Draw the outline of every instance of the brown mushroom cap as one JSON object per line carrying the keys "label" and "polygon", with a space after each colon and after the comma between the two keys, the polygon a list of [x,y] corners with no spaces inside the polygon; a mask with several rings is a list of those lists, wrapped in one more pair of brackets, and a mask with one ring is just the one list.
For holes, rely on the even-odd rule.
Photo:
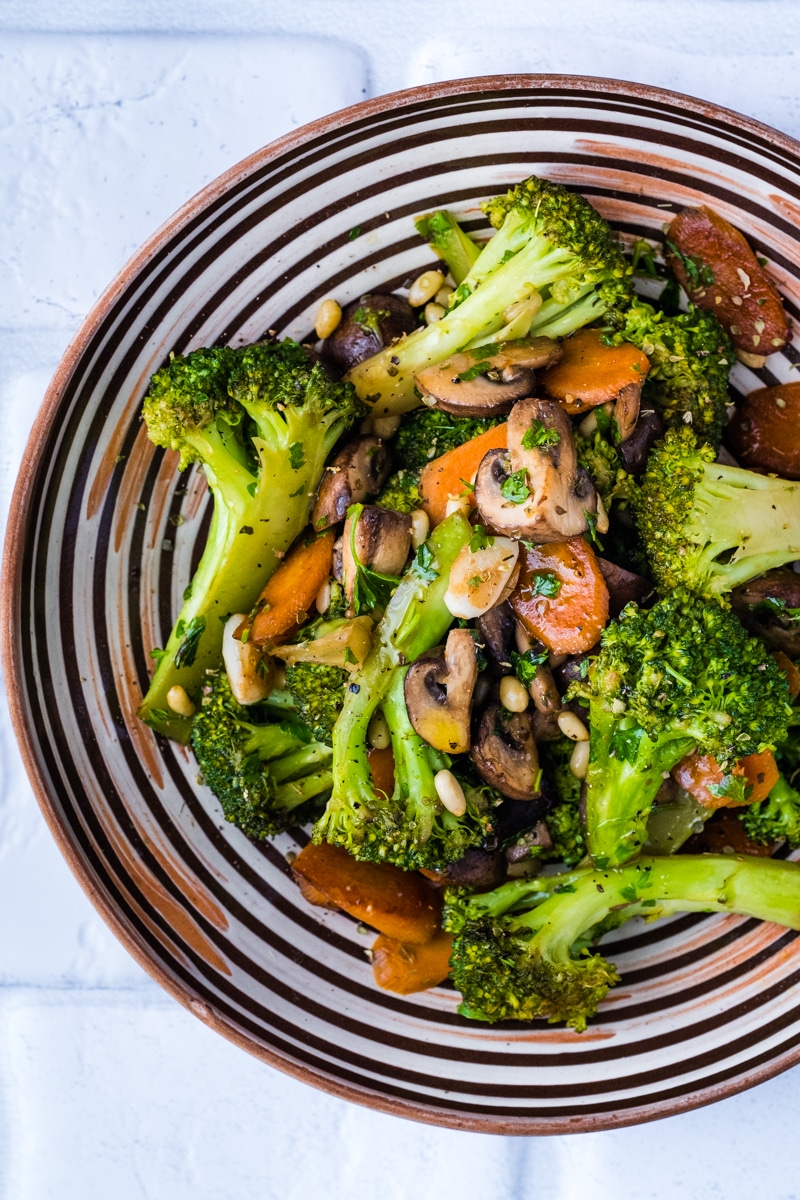
{"label": "brown mushroom cap", "polygon": [[356,558],[361,566],[381,575],[399,576],[404,568],[411,546],[411,519],[409,515],[374,506],[363,506],[347,518],[344,528],[342,551],[342,566],[343,580],[348,601],[352,603],[357,569]]}
{"label": "brown mushroom cap", "polygon": [[477,721],[474,731],[470,757],[478,772],[486,782],[511,799],[525,801],[535,799],[540,791],[539,761],[533,729],[533,717],[529,709],[519,713],[510,713],[497,701],[488,706]]}
{"label": "brown mushroom cap", "polygon": [[342,322],[324,344],[324,354],[331,359],[343,373],[375,354],[401,336],[411,333],[417,326],[417,316],[405,298],[391,293],[366,294],[344,308]]}
{"label": "brown mushroom cap", "polygon": [[407,672],[404,683],[404,693],[409,719],[416,733],[435,749],[445,753],[454,754],[466,752],[470,745],[470,722],[472,699],[477,677],[477,653],[474,639],[468,629],[457,628],[450,631],[443,651],[424,656],[413,663]]}
{"label": "brown mushroom cap", "polygon": [[378,492],[390,474],[391,464],[388,453],[381,439],[374,436],[363,436],[348,443],[338,452],[327,467],[319,488],[312,515],[312,525],[319,530],[327,528],[345,519],[349,505],[361,502]]}
{"label": "brown mushroom cap", "polygon": [[[542,543],[567,539],[585,532],[589,526],[588,516],[594,516],[598,509],[597,493],[586,471],[579,467],[572,427],[567,414],[559,404],[543,399],[527,398],[514,406],[508,420],[508,450],[490,450],[480,464],[475,481],[475,497],[481,520],[497,532]],[[529,493],[518,503],[504,496],[502,490],[508,476],[525,471],[524,483]],[[538,429],[550,436],[544,445],[526,445],[526,437],[531,429]]]}
{"label": "brown mushroom cap", "polygon": [[451,414],[469,417],[486,417],[508,412],[517,401],[532,394],[535,386],[534,369],[556,362],[561,353],[559,344],[550,338],[538,337],[505,343],[486,358],[482,348],[462,352],[415,374],[415,383],[426,403]]}

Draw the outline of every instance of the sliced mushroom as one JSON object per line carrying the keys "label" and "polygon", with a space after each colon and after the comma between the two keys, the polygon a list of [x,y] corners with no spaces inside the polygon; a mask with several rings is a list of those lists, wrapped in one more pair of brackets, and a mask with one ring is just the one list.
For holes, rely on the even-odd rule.
{"label": "sliced mushroom", "polygon": [[505,796],[515,800],[526,801],[533,800],[539,795],[540,783],[538,755],[533,730],[533,718],[530,708],[520,713],[508,713],[497,700],[488,706],[481,715],[475,727],[470,757],[482,778]]}
{"label": "sliced mushroom", "polygon": [[634,432],[639,417],[642,382],[628,384],[621,389],[613,405],[613,420],[616,424],[620,442],[624,443]]}
{"label": "sliced mushroom", "polygon": [[[491,450],[482,460],[476,476],[475,497],[481,520],[497,532],[542,543],[564,540],[585,532],[598,512],[598,497],[588,473],[579,466],[571,423],[563,408],[556,402],[529,397],[515,405],[508,419],[508,450]],[[539,437],[539,444],[535,444],[528,435],[531,430]]]}
{"label": "sliced mushroom", "polygon": [[481,348],[457,354],[441,363],[425,368],[415,375],[415,382],[426,403],[451,414],[472,417],[499,415],[509,411],[516,401],[533,394],[535,383],[534,369],[556,362],[561,353],[560,345],[550,338],[538,337],[506,343],[487,358]]}
{"label": "sliced mushroom", "polygon": [[617,617],[625,606],[631,601],[641,605],[653,594],[653,585],[649,580],[597,555],[597,562],[609,592],[609,613],[612,618]]}
{"label": "sliced mushroom", "polygon": [[327,468],[321,482],[312,515],[312,523],[317,530],[325,529],[345,519],[348,507],[354,503],[359,503],[378,492],[390,474],[391,466],[389,455],[382,441],[376,436],[363,436],[345,445],[335,456]]}
{"label": "sliced mushroom", "polygon": [[416,733],[435,749],[448,754],[465,753],[470,747],[470,720],[473,694],[478,674],[476,642],[469,629],[457,628],[450,631],[443,651],[425,656],[415,661],[407,671],[404,683],[405,700],[409,719]]}
{"label": "sliced mushroom", "polygon": [[347,598],[352,603],[358,565],[379,575],[399,576],[407,560],[411,545],[411,519],[409,515],[374,506],[358,506],[347,519],[344,528],[342,551],[342,565],[343,581]]}
{"label": "sliced mushroom", "polygon": [[488,661],[488,670],[492,675],[499,676],[507,674],[511,666],[511,653],[514,646],[516,619],[509,603],[506,601],[491,608],[476,619],[476,627]]}
{"label": "sliced mushroom", "polygon": [[324,355],[330,358],[342,372],[346,372],[401,337],[410,333],[417,327],[417,316],[404,298],[390,293],[377,293],[362,296],[344,309],[341,323],[324,344]]}
{"label": "sliced mushroom", "polygon": [[619,453],[626,471],[638,475],[644,468],[653,444],[664,435],[664,425],[657,411],[652,407],[641,408],[633,430],[620,444]]}
{"label": "sliced mushroom", "polygon": [[800,626],[794,619],[790,610],[800,609],[800,576],[789,567],[772,569],[760,577],[733,590],[730,597],[732,606],[746,628],[766,641],[768,645],[787,654],[791,659],[800,656]]}

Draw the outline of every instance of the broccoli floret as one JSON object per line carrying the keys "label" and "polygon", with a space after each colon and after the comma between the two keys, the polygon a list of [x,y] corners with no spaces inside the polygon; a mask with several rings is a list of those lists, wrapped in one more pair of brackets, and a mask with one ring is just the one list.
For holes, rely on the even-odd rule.
{"label": "broccoli floret", "polygon": [[244,707],[235,700],[225,671],[209,672],[200,707],[191,722],[191,742],[203,779],[219,800],[226,819],[238,825],[250,838],[267,838],[289,827],[302,825],[316,816],[330,789],[332,753],[329,747],[313,740],[311,732],[287,706],[282,708],[267,702]]}
{"label": "broccoli floret", "polygon": [[576,438],[576,446],[579,464],[587,470],[601,497],[606,510],[610,511],[613,501],[629,501],[634,497],[636,490],[635,480],[624,467],[619,452],[608,436],[598,428],[588,438],[580,435]]}
{"label": "broccoli floret", "polygon": [[432,460],[484,433],[507,419],[505,415],[493,418],[456,417],[434,408],[424,407],[404,417],[396,434],[393,445],[396,460],[403,463],[404,467],[413,471],[420,471]]}
{"label": "broccoli floret", "polygon": [[699,445],[690,429],[672,430],[652,450],[635,505],[636,522],[655,580],[663,591],[682,585],[704,595],[719,595],[800,557],[800,483],[717,463],[712,448]]}
{"label": "broccoli floret", "polygon": [[785,842],[792,849],[800,848],[800,793],[781,776],[770,792],[766,800],[746,807],[738,814],[748,838],[755,843],[768,844],[778,841]]}
{"label": "broccoli floret", "polygon": [[[444,808],[438,798],[434,781],[437,771],[450,766],[450,757],[433,749],[414,732],[406,709],[403,684],[408,664],[442,641],[453,620],[444,603],[451,564],[472,535],[472,528],[460,514],[454,514],[437,526],[426,544],[424,577],[416,572],[413,563],[392,596],[376,633],[378,638],[362,669],[354,673],[347,689],[343,709],[333,731],[334,787],[325,812],[315,826],[314,841],[342,845],[359,860],[391,862],[406,869],[439,868],[461,857],[469,846],[482,844],[490,826],[490,805],[481,789],[465,789],[468,811],[459,818]],[[375,789],[367,756],[367,731],[371,718],[381,710],[389,728],[395,767],[395,786],[391,798]]]}
{"label": "broccoli floret", "polygon": [[376,505],[402,513],[409,514],[421,506],[422,500],[419,488],[419,477],[417,472],[410,470],[400,469],[389,478],[377,497],[375,501]]}
{"label": "broccoli floret", "polygon": [[420,236],[429,243],[437,258],[445,263],[456,285],[460,284],[469,273],[480,252],[480,248],[461,227],[452,213],[445,210],[440,210],[416,219],[415,226]]}
{"label": "broccoli floret", "polygon": [[791,711],[786,677],[761,642],[748,634],[734,614],[714,600],[701,600],[680,589],[644,612],[631,602],[603,633],[600,654],[591,663],[587,679],[571,685],[567,695],[589,699],[591,750],[585,791],[588,848],[597,866],[616,865],[637,854],[646,840],[646,823],[662,778],[685,756],[694,751],[714,756],[727,779],[739,758],[770,748],[785,739]]}
{"label": "broccoli floret", "polygon": [[[408,337],[355,366],[349,373],[359,395],[379,413],[403,412],[418,406],[419,397],[414,384],[415,373],[473,345],[533,333],[562,337],[630,301],[632,268],[625,260],[610,227],[583,197],[559,184],[531,177],[504,195],[482,205],[497,233],[487,243],[452,298],[450,307],[441,320],[415,330]],[[517,317],[506,326],[504,311],[527,300],[524,328]]]}
{"label": "broccoli floret", "polygon": [[350,385],[332,381],[297,342],[286,341],[231,350],[197,350],[184,357],[176,356],[153,377],[142,411],[151,438],[157,445],[178,450],[182,469],[196,461],[204,472],[215,502],[207,543],[179,615],[138,713],[141,718],[161,733],[187,742],[191,723],[168,708],[167,693],[178,684],[196,701],[206,672],[220,661],[224,618],[233,613],[248,612],[282,556],[307,524],[311,499],[333,445],[362,410]]}
{"label": "broccoli floret", "polygon": [[690,426],[700,438],[718,448],[727,416],[728,395],[728,376],[735,359],[732,343],[713,313],[691,306],[689,311],[667,316],[644,301],[638,300],[621,314],[615,314],[618,327],[609,339],[613,343],[632,342],[644,352],[651,364],[642,392],[643,400],[652,402],[668,427]]}
{"label": "broccoli floret", "polygon": [[350,674],[346,669],[312,662],[299,662],[293,665],[286,665],[285,686],[291,697],[300,719],[307,725],[315,740],[331,745],[333,728],[341,710]]}
{"label": "broccoli floret", "polygon": [[453,890],[447,892],[443,924],[455,935],[451,963],[453,981],[463,998],[459,1013],[483,1021],[547,1019],[583,1031],[610,987],[620,980],[614,966],[587,948],[602,934],[638,915],[651,920],[681,912],[732,912],[800,929],[800,865],[766,858],[702,855],[644,859],[609,871],[584,869],[564,874],[509,882],[487,894],[475,895]]}

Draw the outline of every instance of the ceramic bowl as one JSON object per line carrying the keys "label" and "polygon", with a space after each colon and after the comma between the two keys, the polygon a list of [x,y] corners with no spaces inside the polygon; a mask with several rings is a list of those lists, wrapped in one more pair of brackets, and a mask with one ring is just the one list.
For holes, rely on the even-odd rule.
{"label": "ceramic bowl", "polygon": [[[483,1026],[456,1015],[457,994],[447,987],[404,998],[376,989],[366,953],[371,941],[345,916],[308,907],[291,880],[286,855],[305,842],[302,833],[255,845],[225,821],[186,750],[158,739],[134,716],[151,667],[149,649],[164,644],[203,541],[210,509],[201,477],[176,475],[174,456],[153,449],[138,415],[149,378],[170,354],[217,342],[250,343],[268,331],[308,338],[320,300],[332,294],[344,304],[376,286],[398,288],[432,262],[412,224],[413,215],[446,205],[481,229],[480,201],[534,172],[578,188],[626,236],[657,236],[673,210],[707,202],[745,232],[776,278],[794,320],[800,295],[800,146],[786,136],[708,103],[646,87],[592,78],[516,75],[439,84],[365,102],[302,128],[251,156],[203,191],[152,237],[105,293],[72,344],[46,396],[25,456],[9,527],[3,593],[5,667],[16,730],[42,809],[67,860],[103,917],[150,974],[208,1025],[276,1067],[342,1097],[403,1116],[475,1130],[530,1134],[611,1127],[686,1110],[760,1081],[800,1059],[800,942],[796,933],[746,919],[687,916],[647,927],[630,924],[609,950],[623,977],[583,1035],[543,1024]],[[758,374],[737,366],[737,388],[788,379],[800,355],[792,344]]]}

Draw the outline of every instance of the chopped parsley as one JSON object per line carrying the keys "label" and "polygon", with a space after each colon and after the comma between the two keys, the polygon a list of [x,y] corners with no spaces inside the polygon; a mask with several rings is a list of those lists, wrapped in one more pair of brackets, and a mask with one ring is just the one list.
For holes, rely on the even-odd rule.
{"label": "chopped parsley", "polygon": [[500,490],[504,499],[516,505],[523,504],[529,497],[531,493],[527,483],[527,472],[524,468],[518,471],[508,475],[501,485]]}
{"label": "chopped parsley", "polygon": [[529,428],[522,437],[521,444],[523,449],[528,450],[535,448],[545,448],[556,445],[560,442],[560,435],[555,429],[548,429],[542,421],[533,419]]}

